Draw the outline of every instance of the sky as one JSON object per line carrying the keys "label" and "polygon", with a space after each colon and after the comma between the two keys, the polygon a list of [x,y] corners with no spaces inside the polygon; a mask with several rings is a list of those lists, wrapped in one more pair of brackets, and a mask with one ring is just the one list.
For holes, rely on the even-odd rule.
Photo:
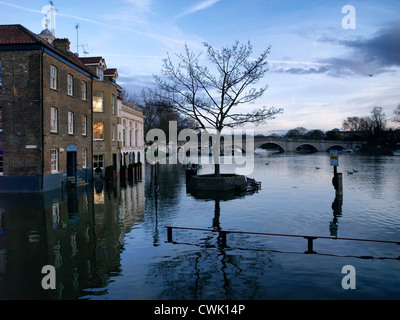
{"label": "sky", "polygon": [[[284,112],[266,124],[251,128],[257,133],[280,133],[299,126],[309,130],[320,129],[325,131],[341,127],[343,120],[352,116],[368,116],[374,106],[382,107],[388,119],[393,118],[393,111],[400,102],[400,0],[325,0],[321,1],[267,0],[91,0],[54,0],[56,37],[70,39],[72,52],[78,52],[80,56],[104,56],[108,68],[117,68],[119,75],[117,82],[131,94],[139,94],[145,88],[151,88],[154,84],[154,75],[161,75],[162,61],[169,54],[182,53],[186,43],[191,50],[202,53],[201,57],[206,64],[206,53],[203,43],[207,42],[217,49],[231,46],[236,40],[244,44],[250,41],[255,59],[270,45],[271,49],[268,59],[269,69],[260,85],[268,84],[268,90],[253,104],[245,107],[249,109],[262,106],[283,108]],[[0,24],[22,24],[36,34],[44,29],[44,18],[49,1],[43,0],[0,0]]]}

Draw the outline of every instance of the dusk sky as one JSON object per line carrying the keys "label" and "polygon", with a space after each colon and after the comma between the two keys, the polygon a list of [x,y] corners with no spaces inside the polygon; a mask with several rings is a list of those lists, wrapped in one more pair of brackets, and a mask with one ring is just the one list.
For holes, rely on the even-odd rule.
{"label": "dusk sky", "polygon": [[[285,112],[264,125],[255,128],[256,132],[266,133],[270,131],[286,130],[300,126],[310,129],[328,130],[341,127],[342,121],[349,116],[367,116],[374,106],[382,106],[388,118],[393,117],[393,111],[400,102],[400,1],[342,0],[309,1],[271,0],[130,0],[99,1],[54,0],[56,15],[55,35],[60,38],[69,38],[71,42],[71,51],[76,52],[77,36],[75,25],[79,24],[79,45],[85,45],[86,56],[104,56],[108,68],[117,68],[119,73],[118,83],[131,93],[139,93],[143,88],[152,86],[153,75],[160,74],[163,59],[169,54],[182,52],[186,42],[190,49],[199,52],[203,51],[205,64],[206,58],[202,43],[207,42],[219,49],[231,45],[237,40],[242,43],[251,42],[255,58],[270,45],[269,68],[264,80],[269,86],[263,97],[254,104],[246,107],[251,109],[258,105],[282,107]],[[39,0],[0,0],[0,24],[21,24],[35,33],[43,31],[42,21],[45,14],[41,9],[50,2]],[[342,13],[342,8],[350,4],[355,10],[355,20],[348,20],[350,12]],[[344,29],[342,23],[343,18],[345,23],[354,22],[353,29]],[[84,57],[83,48],[79,46],[79,55]]]}

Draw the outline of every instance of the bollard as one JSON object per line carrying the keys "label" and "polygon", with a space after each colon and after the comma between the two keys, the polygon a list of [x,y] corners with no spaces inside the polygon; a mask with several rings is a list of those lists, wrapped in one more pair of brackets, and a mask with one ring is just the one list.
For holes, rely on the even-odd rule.
{"label": "bollard", "polygon": [[304,238],[308,240],[308,249],[305,253],[309,254],[313,254],[317,253],[313,250],[313,240],[317,238],[318,237],[313,237],[305,236]]}
{"label": "bollard", "polygon": [[167,227],[167,242],[172,242],[172,227]]}

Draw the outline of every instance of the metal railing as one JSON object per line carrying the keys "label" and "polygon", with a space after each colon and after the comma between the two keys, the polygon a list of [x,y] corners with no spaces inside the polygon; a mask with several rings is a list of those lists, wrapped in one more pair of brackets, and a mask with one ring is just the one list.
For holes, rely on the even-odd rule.
{"label": "metal railing", "polygon": [[400,241],[379,240],[367,239],[352,238],[340,237],[316,236],[299,235],[289,234],[266,233],[260,232],[235,231],[229,230],[219,230],[199,228],[181,227],[169,226],[165,226],[167,229],[167,242],[173,242],[172,237],[172,230],[175,229],[190,230],[199,231],[214,232],[218,232],[221,238],[221,246],[226,248],[227,244],[226,235],[231,233],[232,234],[241,234],[258,235],[273,236],[290,237],[303,238],[307,240],[308,246],[308,250],[304,253],[316,253],[313,249],[313,241],[316,239],[326,239],[339,240],[360,241],[380,243],[388,243],[400,245]]}

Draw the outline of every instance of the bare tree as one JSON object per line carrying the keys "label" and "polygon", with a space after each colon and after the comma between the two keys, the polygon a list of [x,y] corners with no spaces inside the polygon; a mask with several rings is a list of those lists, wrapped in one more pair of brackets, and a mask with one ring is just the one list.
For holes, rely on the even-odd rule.
{"label": "bare tree", "polygon": [[398,122],[400,122],[400,104],[398,104],[396,109],[394,110],[393,115],[394,113],[393,121]]}
{"label": "bare tree", "polygon": [[[215,129],[218,135],[226,127],[235,127],[250,123],[257,125],[274,118],[277,114],[283,112],[281,108],[266,107],[256,108],[250,112],[237,109],[240,107],[252,103],[263,95],[268,86],[262,87],[258,89],[253,87],[263,78],[268,69],[267,57],[270,51],[269,47],[256,59],[251,57],[252,47],[249,41],[246,45],[241,45],[236,41],[231,48],[224,47],[221,51],[214,49],[209,43],[203,43],[210,61],[211,70],[206,66],[199,64],[201,54],[195,54],[186,44],[184,54],[176,54],[178,61],[176,65],[170,56],[163,60],[162,76],[155,76],[155,80],[162,93],[162,97],[176,110],[198,122],[200,128],[204,130]],[[215,163],[215,174],[219,174],[219,164]]]}
{"label": "bare tree", "polygon": [[351,131],[358,132],[362,131],[363,122],[363,118],[357,117],[358,116],[355,116],[351,117],[347,117],[347,119],[343,121],[342,125],[342,129],[346,131]]}

